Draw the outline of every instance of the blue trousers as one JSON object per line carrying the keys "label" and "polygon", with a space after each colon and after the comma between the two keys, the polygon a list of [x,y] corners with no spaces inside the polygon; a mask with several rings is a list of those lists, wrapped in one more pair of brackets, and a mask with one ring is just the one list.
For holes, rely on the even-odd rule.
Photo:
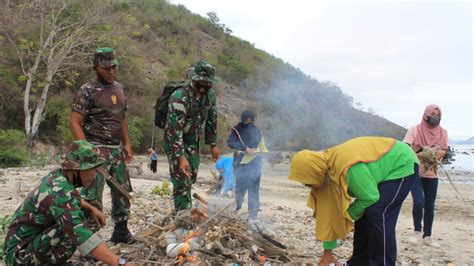
{"label": "blue trousers", "polygon": [[395,265],[397,252],[396,241],[396,224],[402,204],[410,191],[416,179],[418,179],[418,165],[415,164],[415,174],[399,179],[382,182],[378,186],[380,197],[378,201],[374,204],[365,209],[364,215],[358,220],[355,223],[353,246],[353,252],[352,256],[348,262],[349,266],[356,265],[366,266],[369,265]]}
{"label": "blue trousers", "polygon": [[438,178],[426,178],[422,177],[416,180],[411,192],[413,199],[413,207],[412,211],[414,226],[414,230],[421,232],[423,228],[423,237],[431,236],[432,232],[432,227],[434,218],[434,214],[435,202],[437,193],[438,185]]}
{"label": "blue trousers", "polygon": [[257,218],[257,215],[260,208],[259,192],[260,188],[261,174],[261,165],[255,164],[253,162],[247,165],[246,164],[234,166],[234,173],[236,176],[236,190],[235,194],[236,202],[236,210],[240,210],[246,193],[248,190],[248,209],[249,213],[248,218],[253,219]]}

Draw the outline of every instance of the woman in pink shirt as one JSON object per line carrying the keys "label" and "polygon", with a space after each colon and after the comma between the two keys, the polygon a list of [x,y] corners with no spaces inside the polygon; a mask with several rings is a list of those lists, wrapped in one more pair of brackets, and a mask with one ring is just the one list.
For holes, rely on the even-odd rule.
{"label": "woman in pink shirt", "polygon": [[436,196],[438,187],[437,164],[445,155],[448,149],[448,143],[447,131],[440,126],[441,114],[441,108],[433,104],[427,106],[423,115],[421,123],[409,129],[403,141],[410,145],[417,155],[421,162],[419,172],[420,179],[415,182],[411,191],[413,199],[413,210],[412,210],[414,225],[414,236],[410,238],[411,242],[415,243],[422,239],[424,244],[434,247],[439,247],[439,244],[433,241],[431,236],[434,217],[434,209]]}

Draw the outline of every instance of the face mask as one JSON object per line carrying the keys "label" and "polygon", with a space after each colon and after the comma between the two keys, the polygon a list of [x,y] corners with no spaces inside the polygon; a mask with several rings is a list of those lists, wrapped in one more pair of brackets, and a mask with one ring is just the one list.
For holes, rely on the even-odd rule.
{"label": "face mask", "polygon": [[251,126],[252,125],[254,124],[251,122],[242,122],[241,124],[242,128],[247,128]]}
{"label": "face mask", "polygon": [[83,186],[79,171],[75,171],[75,173],[73,175],[73,183],[74,187],[81,187]]}
{"label": "face mask", "polygon": [[199,89],[205,89],[206,91],[206,92],[212,87],[212,83],[197,83],[196,86]]}
{"label": "face mask", "polygon": [[432,116],[428,116],[427,123],[431,126],[437,126],[440,122],[440,120],[441,118],[434,117]]}

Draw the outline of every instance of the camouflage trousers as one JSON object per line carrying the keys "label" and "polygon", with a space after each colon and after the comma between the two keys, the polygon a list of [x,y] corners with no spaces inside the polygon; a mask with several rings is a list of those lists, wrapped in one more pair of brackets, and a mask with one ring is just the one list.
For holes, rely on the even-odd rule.
{"label": "camouflage trousers", "polygon": [[199,154],[199,144],[193,145],[185,144],[185,155],[190,165],[190,169],[191,177],[187,177],[180,173],[177,158],[174,158],[167,153],[168,162],[169,164],[170,178],[173,185],[173,196],[175,211],[186,209],[190,209],[192,206],[192,200],[191,189],[192,185],[196,182],[200,159]]}
{"label": "camouflage trousers", "polygon": [[[127,220],[130,212],[130,202],[127,197],[123,195],[110,183],[106,181],[105,177],[98,173],[97,172],[95,180],[88,188],[82,188],[80,191],[81,196],[91,204],[101,210],[103,210],[103,206],[102,201],[105,182],[111,188],[112,206],[111,214],[112,220],[116,223]],[[131,192],[132,190],[124,160],[124,155],[121,148],[115,148],[99,147],[100,151],[106,156],[107,160],[105,166],[111,176],[128,191]]]}
{"label": "camouflage trousers", "polygon": [[[5,258],[6,265],[64,265],[67,261],[74,253],[76,250],[77,246],[73,245],[70,239],[61,228],[59,224],[56,224],[40,233],[21,249],[15,252],[16,254],[6,253]],[[89,229],[93,232],[97,232],[99,228],[95,222],[91,217],[87,217]],[[14,252],[13,248],[11,252]]]}

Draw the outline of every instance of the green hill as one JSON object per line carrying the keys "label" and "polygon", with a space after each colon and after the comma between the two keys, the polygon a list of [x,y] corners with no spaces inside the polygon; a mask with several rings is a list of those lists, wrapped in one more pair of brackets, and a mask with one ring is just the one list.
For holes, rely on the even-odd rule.
{"label": "green hill", "polygon": [[[292,150],[306,148],[321,149],[353,137],[364,135],[378,135],[399,138],[404,137],[405,129],[376,115],[355,109],[350,96],[343,93],[337,85],[313,79],[289,64],[255,47],[249,42],[231,35],[230,29],[218,23],[217,17],[206,18],[193,14],[183,6],[172,5],[163,0],[149,0],[121,1],[116,0],[103,12],[107,19],[99,25],[93,28],[92,33],[98,36],[92,45],[87,46],[85,52],[90,54],[96,46],[114,46],[120,59],[119,81],[126,85],[129,109],[128,116],[132,138],[135,148],[142,151],[151,144],[154,104],[167,80],[181,80],[187,68],[199,59],[205,59],[215,65],[221,82],[217,84],[220,145],[224,149],[229,129],[236,123],[241,112],[247,109],[253,110],[257,115],[257,123],[262,129],[270,150]],[[72,93],[92,76],[89,58],[84,55],[78,55],[74,67],[55,76],[49,92],[39,133],[40,140],[56,144],[64,143],[70,139],[68,127],[69,107]],[[0,35],[0,128],[24,130],[24,123],[22,91],[25,84],[25,77],[20,68],[20,61],[5,36]],[[34,49],[39,36],[30,33],[38,30],[33,23],[20,27],[14,40],[23,45],[21,49]],[[88,16],[82,11],[87,4],[105,4],[111,1],[71,1],[64,16]],[[32,101],[41,94],[42,78],[35,82]],[[161,141],[161,132],[156,130],[155,140]]]}

